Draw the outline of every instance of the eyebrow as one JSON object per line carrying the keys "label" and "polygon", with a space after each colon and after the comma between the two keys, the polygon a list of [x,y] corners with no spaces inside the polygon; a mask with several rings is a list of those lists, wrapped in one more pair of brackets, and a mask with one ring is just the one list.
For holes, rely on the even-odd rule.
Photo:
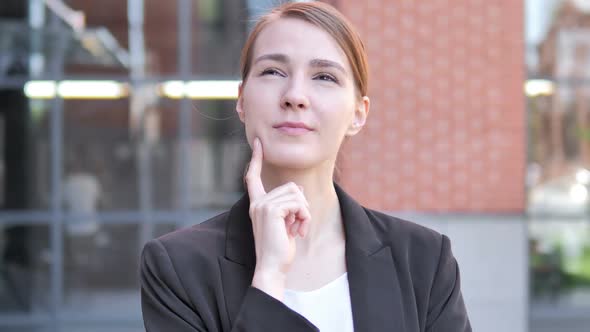
{"label": "eyebrow", "polygon": [[[340,71],[346,75],[346,70],[342,65],[337,62],[331,60],[323,59],[314,59],[309,62],[310,66],[318,68],[334,68]],[[288,63],[289,59],[286,55],[278,53],[270,53],[272,54],[267,54],[257,57],[254,62],[255,64],[261,61],[265,60],[269,60],[276,61],[282,63]]]}

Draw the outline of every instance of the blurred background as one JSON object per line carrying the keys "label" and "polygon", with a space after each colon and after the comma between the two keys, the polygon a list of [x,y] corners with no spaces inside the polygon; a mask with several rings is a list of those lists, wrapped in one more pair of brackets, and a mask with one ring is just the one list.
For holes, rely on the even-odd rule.
{"label": "blurred background", "polygon": [[[249,154],[240,121],[235,115],[240,49],[255,18],[281,0],[1,0],[0,9],[0,331],[142,331],[137,272],[139,251],[148,239],[199,222],[230,207],[243,194],[241,175]],[[372,112],[365,130],[342,148],[339,180],[346,190],[367,206],[429,226],[450,236],[461,269],[463,292],[475,331],[587,331],[590,323],[590,31],[590,0],[428,0],[329,0],[358,27],[370,55]]]}

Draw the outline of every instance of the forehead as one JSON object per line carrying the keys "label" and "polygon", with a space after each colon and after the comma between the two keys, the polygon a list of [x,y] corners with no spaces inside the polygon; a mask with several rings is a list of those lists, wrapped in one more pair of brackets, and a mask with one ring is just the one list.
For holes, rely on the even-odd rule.
{"label": "forehead", "polygon": [[301,19],[291,18],[279,18],[267,25],[260,33],[256,40],[253,51],[253,57],[254,59],[262,55],[272,53],[278,53],[286,55],[292,61],[302,61],[306,62],[312,59],[325,59],[340,63],[349,73],[350,66],[344,52],[336,41],[329,33],[318,27]]}

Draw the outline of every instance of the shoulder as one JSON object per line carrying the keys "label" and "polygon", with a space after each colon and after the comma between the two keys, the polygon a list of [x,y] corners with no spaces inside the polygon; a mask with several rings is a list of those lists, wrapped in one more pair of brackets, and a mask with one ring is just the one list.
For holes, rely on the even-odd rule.
{"label": "shoulder", "polygon": [[170,261],[176,265],[181,266],[185,264],[190,264],[188,266],[205,263],[213,263],[216,258],[224,253],[225,247],[226,229],[229,211],[226,211],[198,224],[192,226],[179,229],[151,240],[146,244],[143,250],[145,255],[153,251],[160,251],[167,256]]}
{"label": "shoulder", "polygon": [[380,212],[365,208],[375,232],[383,244],[391,248],[391,253],[400,281],[407,286],[406,290],[413,294],[418,306],[422,310],[428,310],[430,301],[441,301],[456,293],[460,294],[459,277],[459,269],[451,248],[451,244],[448,237],[424,226]]}
{"label": "shoulder", "polygon": [[189,244],[194,247],[195,242],[205,246],[215,246],[219,240],[222,240],[225,236],[229,211],[224,212],[219,214],[197,224],[174,231],[163,235],[158,238],[162,243],[170,245],[178,245]]}
{"label": "shoulder", "polygon": [[429,228],[407,220],[401,219],[391,215],[370,209],[364,208],[379,239],[382,243],[391,247],[393,256],[397,264],[407,269],[411,272],[433,274],[435,273],[441,260],[443,255],[452,256],[449,239],[444,235],[436,231]]}
{"label": "shoulder", "polygon": [[405,220],[385,213],[370,209],[364,208],[368,216],[377,235],[384,242],[401,247],[414,248],[421,248],[428,251],[431,250],[439,251],[441,247],[443,239],[443,235],[434,230],[411,221]]}

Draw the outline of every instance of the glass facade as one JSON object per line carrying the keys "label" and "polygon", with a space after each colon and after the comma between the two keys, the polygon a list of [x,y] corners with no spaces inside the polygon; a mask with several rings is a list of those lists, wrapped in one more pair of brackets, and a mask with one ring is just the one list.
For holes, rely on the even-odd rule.
{"label": "glass facade", "polygon": [[527,184],[528,188],[529,244],[530,257],[531,331],[544,331],[552,324],[560,330],[579,331],[572,326],[587,327],[590,315],[590,224],[588,220],[590,202],[588,192],[590,181],[590,4],[586,1],[527,1],[526,31],[527,51],[526,56],[528,79],[526,86],[529,132]]}
{"label": "glass facade", "polygon": [[[252,18],[272,5],[269,1],[199,0],[152,1],[83,1],[4,0],[0,5],[0,331],[142,331],[137,272],[140,250],[148,239],[197,222],[228,208],[243,193],[242,174],[249,152],[240,122],[234,112],[239,76],[239,54]],[[209,86],[217,84],[226,92],[198,90],[204,81]]]}

